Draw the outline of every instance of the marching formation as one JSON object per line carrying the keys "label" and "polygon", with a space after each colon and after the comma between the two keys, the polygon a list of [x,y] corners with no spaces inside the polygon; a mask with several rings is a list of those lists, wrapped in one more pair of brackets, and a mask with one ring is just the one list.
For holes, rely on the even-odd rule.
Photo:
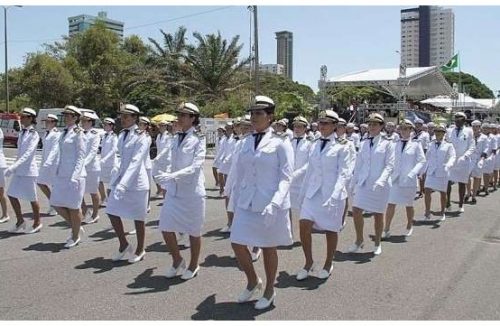
{"label": "marching formation", "polygon": [[[234,254],[248,282],[236,300],[241,303],[249,301],[261,290],[263,294],[255,304],[255,309],[266,309],[275,299],[274,285],[278,268],[277,247],[292,245],[294,237],[292,223],[298,223],[300,241],[304,256],[304,266],[297,266],[296,280],[303,280],[313,276],[326,280],[331,274],[339,235],[347,223],[346,216],[351,206],[355,233],[349,253],[361,252],[365,245],[364,212],[374,215],[374,256],[382,253],[381,239],[391,238],[391,226],[397,204],[405,207],[407,220],[404,236],[412,236],[415,216],[414,202],[423,196],[425,204],[422,220],[431,220],[432,199],[439,198],[439,223],[445,221],[447,212],[464,213],[464,203],[477,204],[477,196],[481,191],[486,194],[500,186],[500,155],[496,155],[500,142],[500,125],[474,121],[467,127],[467,116],[461,112],[454,113],[454,125],[423,123],[421,119],[403,121],[397,126],[377,113],[370,114],[366,122],[358,127],[344,120],[333,110],[320,111],[317,121],[310,123],[305,117],[296,116],[290,125],[287,119],[275,121],[273,100],[265,96],[256,96],[247,113],[218,129],[212,170],[215,181],[225,199],[227,222],[220,231],[228,234]],[[113,261],[140,262],[145,256],[145,220],[150,210],[151,184],[156,184],[155,196],[164,199],[159,216],[159,227],[172,261],[163,274],[167,278],[193,279],[200,271],[199,263],[205,214],[206,195],[203,169],[206,153],[206,139],[199,129],[200,110],[193,103],[183,103],[176,108],[177,118],[174,122],[160,121],[156,138],[157,156],[150,159],[151,122],[135,105],[121,105],[119,113],[121,132],[115,133],[115,119],[103,118],[104,132],[99,132],[95,127],[98,116],[71,105],[66,106],[61,117],[49,114],[45,121],[46,133],[42,138],[43,150],[40,168],[34,158],[40,138],[34,128],[37,112],[29,107],[22,110],[17,159],[9,168],[6,164],[2,146],[0,152],[0,201],[2,212],[0,223],[8,222],[5,179],[12,178],[6,192],[16,217],[8,232],[32,234],[43,230],[36,185],[50,201],[49,215],[61,215],[72,229],[65,242],[65,248],[73,248],[80,243],[84,231],[82,224],[96,223],[100,219],[99,208],[103,206],[118,240],[116,252],[110,256]],[[324,231],[326,248],[323,264],[316,266],[312,251],[312,230]],[[34,220],[30,226],[22,217],[20,200],[30,201]],[[177,242],[189,238],[190,259],[181,256]],[[266,279],[259,278],[253,264],[262,255]],[[458,185],[458,208],[454,210],[449,199],[454,184]],[[124,229],[123,219],[134,221],[135,230],[128,232]],[[136,233],[137,241],[135,249],[127,240],[126,234]],[[92,209],[87,209],[84,194],[90,194]],[[61,131],[55,126],[62,117],[66,129]],[[0,129],[0,147],[4,141]]]}

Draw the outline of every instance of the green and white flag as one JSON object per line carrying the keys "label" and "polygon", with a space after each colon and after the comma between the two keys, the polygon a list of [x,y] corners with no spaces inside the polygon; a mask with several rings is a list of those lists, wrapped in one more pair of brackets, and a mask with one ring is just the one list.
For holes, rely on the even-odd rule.
{"label": "green and white flag", "polygon": [[441,70],[444,72],[446,72],[458,67],[459,66],[458,64],[459,62],[458,53],[454,55],[445,65],[441,66]]}

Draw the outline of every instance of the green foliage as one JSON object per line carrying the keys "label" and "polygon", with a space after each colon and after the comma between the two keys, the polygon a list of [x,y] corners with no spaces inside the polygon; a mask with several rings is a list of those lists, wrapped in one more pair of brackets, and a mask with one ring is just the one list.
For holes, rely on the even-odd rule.
{"label": "green foliage", "polygon": [[477,78],[470,74],[462,72],[461,73],[455,72],[444,72],[443,74],[446,79],[450,85],[457,84],[458,86],[460,79],[462,87],[459,92],[464,92],[474,98],[494,98],[494,93],[484,84],[480,82]]}

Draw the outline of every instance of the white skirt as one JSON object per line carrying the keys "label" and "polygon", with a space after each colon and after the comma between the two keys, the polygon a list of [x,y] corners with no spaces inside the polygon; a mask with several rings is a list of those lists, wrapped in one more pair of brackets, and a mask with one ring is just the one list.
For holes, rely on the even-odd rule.
{"label": "white skirt", "polygon": [[27,176],[23,176],[13,175],[10,182],[9,187],[7,191],[7,195],[18,199],[32,202],[37,201],[36,182],[37,177]]}
{"label": "white skirt", "polygon": [[342,226],[342,219],[345,207],[345,200],[334,200],[334,206],[323,207],[324,201],[322,198],[320,190],[311,198],[305,198],[300,213],[300,219],[310,220],[314,222],[313,227],[314,229],[322,231],[323,230],[335,232],[339,232]]}
{"label": "white skirt", "polygon": [[403,205],[406,207],[413,207],[414,203],[414,199],[417,187],[416,186],[408,187],[402,187],[397,184],[393,184],[390,190],[388,203],[398,205]]}
{"label": "white skirt", "polygon": [[500,152],[500,146],[497,150],[496,159],[495,166],[495,170],[500,170],[500,154],[497,152]]}
{"label": "white skirt", "polygon": [[372,190],[373,184],[365,181],[365,185],[361,186],[356,186],[352,203],[352,207],[356,207],[361,209],[365,211],[376,213],[385,213],[389,197],[389,193],[390,189],[388,185],[381,189],[378,189],[375,191]]}
{"label": "white skirt", "polygon": [[230,238],[231,242],[237,244],[264,248],[275,247],[283,245],[290,245],[293,243],[288,209],[284,210],[278,209],[276,214],[273,220],[269,226],[265,226],[265,217],[259,212],[253,212],[236,206],[233,222],[231,228],[231,233]]}
{"label": "white skirt", "polygon": [[491,158],[486,159],[484,165],[483,170],[485,174],[489,174],[493,173],[493,172],[495,168],[495,162],[496,156],[489,157]]}
{"label": "white skirt", "polygon": [[87,176],[84,178],[86,179],[85,186],[85,193],[88,194],[94,194],[98,193],[98,189],[100,178],[100,171],[87,171]]}
{"label": "white skirt", "polygon": [[172,196],[167,192],[160,212],[159,223],[159,230],[166,232],[175,232],[186,233],[194,237],[200,237],[202,234],[202,230],[205,219],[205,197],[200,196],[186,197],[182,198],[180,197]]}
{"label": "white skirt", "polygon": [[291,187],[290,192],[290,196],[291,208],[294,209],[299,210],[300,212],[301,206],[299,202],[300,188],[296,189],[292,189]]}
{"label": "white skirt", "polygon": [[467,161],[456,164],[450,169],[450,175],[449,179],[454,182],[464,183],[468,183],[470,174],[470,160],[465,160]]}
{"label": "white skirt", "polygon": [[54,166],[51,166],[47,167],[41,166],[39,170],[39,175],[37,178],[37,183],[49,186],[53,183],[56,174],[55,171],[56,170]]}
{"label": "white skirt", "polygon": [[0,188],[5,188],[5,178],[4,173],[7,168],[0,168]]}
{"label": "white skirt", "polygon": [[484,164],[484,160],[482,161],[477,161],[471,162],[471,176],[474,178],[478,178],[482,177],[483,173]]}
{"label": "white skirt", "polygon": [[78,178],[78,185],[74,189],[70,177],[56,177],[53,182],[52,187],[50,201],[50,206],[62,207],[72,209],[80,209],[82,202],[84,194],[85,186],[85,177]]}
{"label": "white skirt", "polygon": [[101,169],[100,177],[100,181],[104,183],[105,184],[109,184],[111,180],[111,171],[113,170],[113,166],[106,167],[102,166]]}
{"label": "white skirt", "polygon": [[449,179],[446,177],[439,177],[427,175],[426,179],[425,180],[424,188],[428,188],[436,191],[445,192],[447,191],[448,183]]}
{"label": "white skirt", "polygon": [[106,214],[113,215],[118,217],[124,219],[139,221],[145,221],[147,213],[149,190],[135,191],[125,191],[122,198],[118,200],[114,199],[113,193],[114,189],[112,189],[108,198],[106,209]]}

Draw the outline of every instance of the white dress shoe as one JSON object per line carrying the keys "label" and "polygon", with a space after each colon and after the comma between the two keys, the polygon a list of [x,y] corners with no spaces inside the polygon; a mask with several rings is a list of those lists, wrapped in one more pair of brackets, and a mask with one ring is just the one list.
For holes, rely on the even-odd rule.
{"label": "white dress shoe", "polygon": [[8,216],[4,216],[0,218],[0,224],[8,222],[10,219],[10,217]]}
{"label": "white dress shoe", "polygon": [[328,279],[331,274],[333,270],[333,263],[328,270],[323,269],[318,273],[317,277],[321,279]]}
{"label": "white dress shoe", "polygon": [[255,305],[255,309],[260,310],[266,309],[271,306],[271,305],[275,300],[275,295],[274,293],[270,299],[263,297],[262,297],[257,301]]}
{"label": "white dress shoe", "polygon": [[409,228],[411,229],[407,229],[407,233],[405,235],[406,237],[410,237],[412,235],[413,231],[413,227]]}
{"label": "white dress shoe", "polygon": [[15,224],[7,231],[10,233],[18,234],[25,233],[26,227],[26,222],[23,222],[22,224],[18,226]]}
{"label": "white dress shoe", "polygon": [[107,205],[107,199],[103,201],[102,201],[100,205],[102,207],[106,207]]}
{"label": "white dress shoe", "polygon": [[51,206],[47,213],[47,215],[51,216],[55,216],[58,215],[58,214],[54,207]]}
{"label": "white dress shoe", "polygon": [[135,235],[136,233],[136,229],[134,229],[128,232],[126,233],[129,235]]}
{"label": "white dress shoe", "polygon": [[[81,226],[80,228],[79,237],[82,237],[85,232],[84,228]],[[70,230],[69,234],[66,240],[66,242],[70,240],[71,238],[72,240],[72,231]]]}
{"label": "white dress shoe", "polygon": [[296,280],[300,281],[308,278],[310,273],[313,271],[313,266],[310,266],[312,267],[308,270],[307,270],[304,268],[300,269],[297,273],[296,276]]}
{"label": "white dress shoe", "polygon": [[347,251],[349,253],[356,253],[360,251],[364,246],[364,244],[362,243],[358,245],[358,244],[355,243],[349,247]]}
{"label": "white dress shoe", "polygon": [[185,270],[181,276],[181,279],[184,280],[189,280],[195,277],[198,273],[200,268],[197,266],[194,271],[192,271],[188,269]]}
{"label": "white dress shoe", "polygon": [[87,224],[91,224],[95,223],[99,220],[100,216],[96,216],[95,218],[92,218],[91,214],[89,215],[81,222]]}
{"label": "white dress shoe", "polygon": [[116,261],[127,260],[129,259],[133,252],[133,250],[130,244],[122,251],[123,252],[118,251],[111,257],[112,261]]}
{"label": "white dress shoe", "polygon": [[440,217],[439,221],[445,221],[446,219],[446,214],[443,214],[441,218]]}
{"label": "white dress shoe", "polygon": [[429,215],[424,215],[422,218],[422,220],[427,221],[431,219],[430,213]]}
{"label": "white dress shoe", "polygon": [[459,208],[459,213],[464,213],[464,207],[463,206]]}
{"label": "white dress shoe", "polygon": [[43,225],[43,224],[40,223],[37,227],[33,228],[32,226],[29,230],[26,230],[25,234],[33,234],[38,232],[42,229]]}
{"label": "white dress shoe", "polygon": [[236,257],[234,252],[231,252],[229,256],[231,259],[235,259]]}
{"label": "white dress shoe", "polygon": [[382,237],[380,238],[385,239],[386,239],[390,238],[391,234],[390,235],[390,231],[383,231]]}
{"label": "white dress shoe", "polygon": [[253,289],[249,290],[246,287],[245,289],[239,296],[237,300],[239,302],[237,303],[242,303],[250,301],[250,300],[254,294],[258,291],[262,289],[263,282],[262,281],[259,277],[258,279],[258,282],[256,286]]}
{"label": "white dress shoe", "polygon": [[128,262],[132,264],[140,261],[144,258],[146,252],[144,251],[142,251],[142,253],[138,255],[136,254],[135,254],[131,257],[128,259]]}
{"label": "white dress shoe", "polygon": [[222,233],[230,233],[230,227],[226,225],[227,226],[225,226],[219,231]]}
{"label": "white dress shoe", "polygon": [[382,252],[381,245],[377,245],[379,246],[375,246],[374,249],[374,255],[380,255]]}
{"label": "white dress shoe", "polygon": [[452,212],[453,210],[451,206],[446,208],[446,212]]}
{"label": "white dress shoe", "polygon": [[165,277],[169,278],[173,278],[177,276],[181,273],[183,272],[186,267],[186,263],[184,259],[183,259],[177,268],[176,268],[172,266],[168,268],[165,274]]}
{"label": "white dress shoe", "polygon": [[258,261],[259,258],[262,252],[262,249],[260,248],[258,248],[257,252],[253,252],[252,250],[251,255],[253,263],[254,262]]}
{"label": "white dress shoe", "polygon": [[70,239],[67,241],[64,247],[69,249],[74,247],[80,243],[81,239],[79,236],[76,240]]}

